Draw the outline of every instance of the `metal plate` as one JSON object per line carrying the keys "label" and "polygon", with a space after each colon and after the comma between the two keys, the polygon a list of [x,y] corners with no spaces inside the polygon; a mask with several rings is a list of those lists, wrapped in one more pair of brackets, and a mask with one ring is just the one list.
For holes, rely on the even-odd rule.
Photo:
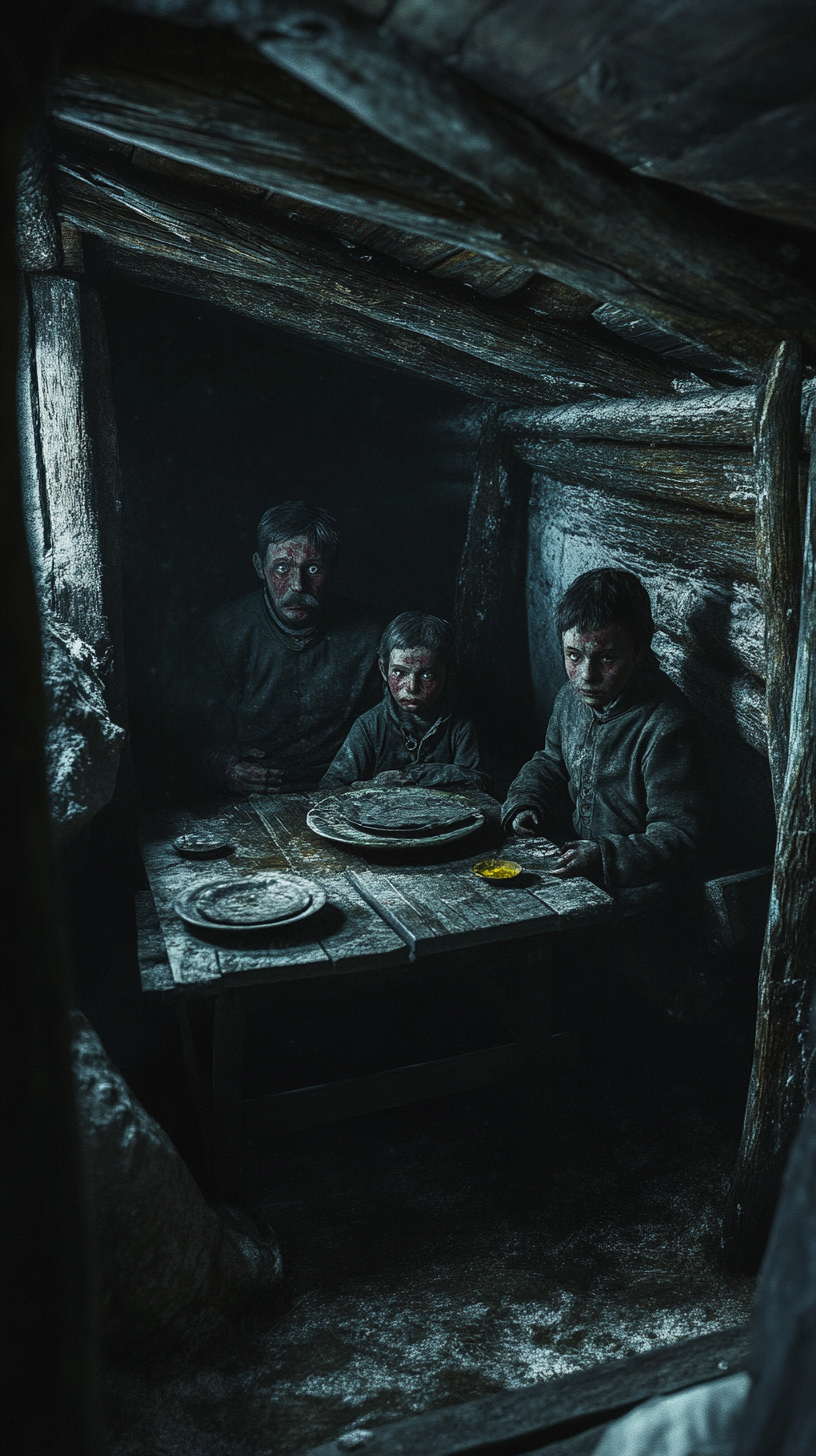
{"label": "metal plate", "polygon": [[341,812],[353,828],[365,833],[399,837],[436,834],[449,832],[473,820],[474,812],[471,806],[460,801],[452,801],[451,795],[420,788],[372,786],[371,789],[357,791],[343,797]]}
{"label": "metal plate", "polygon": [[307,903],[300,909],[286,915],[264,920],[215,920],[204,914],[199,903],[202,896],[216,889],[228,888],[235,890],[242,884],[252,883],[245,881],[209,881],[198,884],[181,896],[175,905],[176,911],[185,922],[202,929],[226,931],[254,931],[286,928],[313,915],[323,908],[326,902],[326,892],[314,882],[301,877],[261,876],[255,878],[265,880],[271,878],[286,878],[300,889],[309,893]]}
{"label": "metal plate", "polygon": [[307,826],[320,836],[348,846],[352,848],[386,850],[432,847],[461,839],[475,833],[485,823],[485,816],[464,798],[457,795],[443,795],[464,806],[472,817],[470,821],[454,829],[423,836],[389,836],[367,833],[354,827],[345,817],[342,811],[342,796],[338,795],[323,800],[307,814]]}
{"label": "metal plate", "polygon": [[173,842],[173,848],[181,857],[196,859],[207,859],[227,854],[233,850],[234,846],[232,842],[220,836],[197,834],[192,833],[178,836]]}
{"label": "metal plate", "polygon": [[244,879],[215,881],[200,890],[196,902],[199,913],[212,922],[240,926],[252,926],[290,918],[303,912],[311,902],[311,890],[289,876],[276,873],[268,873]]}

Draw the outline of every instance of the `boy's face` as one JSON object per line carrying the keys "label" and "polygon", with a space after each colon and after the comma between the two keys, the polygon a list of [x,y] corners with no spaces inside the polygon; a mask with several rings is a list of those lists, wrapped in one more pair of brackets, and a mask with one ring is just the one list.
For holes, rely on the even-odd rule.
{"label": "boy's face", "polygon": [[444,665],[431,650],[423,648],[409,649],[391,649],[388,666],[379,658],[379,667],[393,697],[403,711],[424,716],[439,697],[445,684],[446,670]]}
{"label": "boy's face", "polygon": [[594,709],[605,707],[621,694],[645,654],[643,647],[637,650],[625,629],[616,624],[584,634],[573,627],[562,636],[566,670],[570,681],[582,700]]}

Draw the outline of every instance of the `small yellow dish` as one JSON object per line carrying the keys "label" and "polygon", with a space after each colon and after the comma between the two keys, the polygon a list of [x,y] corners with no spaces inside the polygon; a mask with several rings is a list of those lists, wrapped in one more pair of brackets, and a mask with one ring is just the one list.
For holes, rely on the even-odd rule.
{"label": "small yellow dish", "polygon": [[505,882],[517,878],[522,872],[522,866],[514,861],[498,859],[486,859],[473,864],[473,873],[486,880],[493,882]]}

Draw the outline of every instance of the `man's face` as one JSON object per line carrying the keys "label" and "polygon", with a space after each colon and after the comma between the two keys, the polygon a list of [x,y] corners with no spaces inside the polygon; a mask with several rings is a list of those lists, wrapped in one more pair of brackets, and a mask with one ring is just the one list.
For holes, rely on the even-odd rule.
{"label": "man's face", "polygon": [[382,659],[379,660],[380,670],[387,682],[389,690],[401,709],[407,713],[425,715],[441,694],[446,680],[446,669],[431,649],[416,648],[412,649],[391,649],[387,668]]}
{"label": "man's face", "polygon": [[564,633],[562,638],[567,676],[583,702],[593,708],[603,708],[617,698],[627,685],[635,669],[644,658],[644,648],[636,649],[626,631],[616,624],[584,634],[573,628]]}
{"label": "man's face", "polygon": [[256,552],[253,559],[257,574],[265,583],[272,604],[277,614],[292,627],[306,626],[314,619],[319,610],[329,584],[330,569],[318,550],[306,537],[296,537],[269,545],[264,562]]}

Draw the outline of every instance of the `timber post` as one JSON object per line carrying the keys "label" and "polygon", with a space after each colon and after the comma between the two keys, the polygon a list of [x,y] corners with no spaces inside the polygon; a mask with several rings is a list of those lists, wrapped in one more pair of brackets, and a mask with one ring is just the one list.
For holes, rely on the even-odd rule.
{"label": "timber post", "polygon": [[769,759],[775,806],[779,818],[788,751],[788,738],[796,654],[802,566],[802,541],[798,477],[802,361],[800,344],[788,341],[780,343],[769,359],[760,377],[756,404],[754,454],[756,489],[757,569],[765,616],[766,704]]}
{"label": "timber post", "polygon": [[527,492],[525,468],[514,459],[508,439],[500,424],[500,407],[491,405],[485,410],[466,537],[457,580],[455,622],[459,668],[467,707],[474,717],[489,758],[498,766],[531,752],[532,706],[525,601],[516,584],[525,579]]}
{"label": "timber post", "polygon": [[798,640],[790,704],[790,733],[783,789],[779,806],[777,844],[770,906],[760,971],[756,1044],[742,1138],[722,1234],[722,1251],[725,1265],[733,1270],[754,1269],[759,1262],[771,1222],[787,1154],[807,1096],[813,1094],[812,1053],[808,1048],[808,1024],[816,983],[816,460],[812,453],[803,533],[804,543]]}

